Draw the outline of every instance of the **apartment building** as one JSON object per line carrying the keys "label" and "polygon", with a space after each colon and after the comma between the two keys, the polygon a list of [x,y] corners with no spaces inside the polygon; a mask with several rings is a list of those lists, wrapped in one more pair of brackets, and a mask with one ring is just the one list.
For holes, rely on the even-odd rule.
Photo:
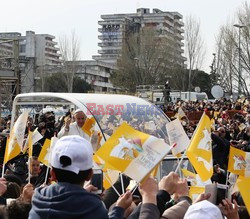
{"label": "apartment building", "polygon": [[92,60],[86,60],[82,61],[79,61],[75,62],[77,71],[75,76],[78,76],[83,79],[88,83],[91,85],[95,92],[99,93],[106,92],[111,93],[116,92],[117,89],[114,87],[110,80],[110,76],[112,72],[115,68],[116,67],[112,64],[100,61]]}
{"label": "apartment building", "polygon": [[184,24],[182,20],[183,16],[177,12],[170,12],[162,11],[158,9],[153,9],[151,13],[149,8],[139,8],[136,13],[123,14],[119,14],[101,15],[102,20],[97,23],[101,26],[97,30],[101,33],[98,37],[100,41],[97,45],[102,48],[98,51],[99,55],[93,56],[93,59],[115,64],[120,53],[124,42],[125,38],[129,34],[139,30],[144,27],[150,27],[155,28],[160,37],[166,37],[170,40],[174,50],[173,54],[177,63],[183,67],[186,59],[183,55],[184,49],[183,51],[184,42],[183,44],[184,36],[183,38],[184,29],[183,31]]}
{"label": "apartment building", "polygon": [[[18,65],[20,70],[21,75],[20,76],[21,92],[30,92],[35,91],[36,71],[37,67],[45,65],[60,65],[61,63],[59,51],[59,48],[56,47],[57,43],[54,41],[55,37],[51,35],[47,34],[37,34],[32,31],[26,31],[26,34],[22,36],[21,33],[15,32],[8,32],[0,33],[0,42],[2,42],[0,45],[0,56],[3,61],[1,66],[2,68],[8,65],[18,64],[13,62],[15,52],[19,53]],[[19,46],[18,51],[15,50],[14,41],[15,43],[17,39]],[[10,69],[13,69],[13,66],[9,66]]]}

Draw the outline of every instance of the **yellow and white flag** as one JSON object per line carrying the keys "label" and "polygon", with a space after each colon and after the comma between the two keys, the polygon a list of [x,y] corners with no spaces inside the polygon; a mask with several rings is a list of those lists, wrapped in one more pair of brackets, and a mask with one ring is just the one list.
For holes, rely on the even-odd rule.
{"label": "yellow and white flag", "polygon": [[[27,121],[29,112],[28,110],[25,110],[18,118],[15,123],[12,129],[11,135],[10,138],[16,138],[16,140],[21,150],[23,145],[24,141],[24,137],[26,126]],[[10,141],[11,143],[11,140]]]}
{"label": "yellow and white flag", "polygon": [[173,155],[175,156],[180,153],[187,149],[190,143],[190,140],[187,135],[179,119],[176,119],[166,124],[166,128],[169,140],[171,146],[174,146],[172,150]]}
{"label": "yellow and white flag", "polygon": [[51,140],[47,139],[46,139],[42,147],[42,149],[39,155],[38,160],[44,164],[44,165],[49,166],[50,149],[51,144]]}
{"label": "yellow and white flag", "polygon": [[213,174],[213,169],[212,150],[211,129],[211,122],[209,117],[204,113],[203,114],[197,127],[193,135],[189,146],[187,150],[187,156],[195,169],[197,173],[203,181],[207,181]]}
{"label": "yellow and white flag", "polygon": [[165,156],[169,152],[170,148],[163,140],[138,131],[134,129],[126,123],[123,123],[116,131],[103,145],[95,154],[115,169],[120,171],[131,178],[139,182],[151,172],[155,167]]}
{"label": "yellow and white flag", "polygon": [[250,177],[250,152],[245,152],[241,150],[234,147],[230,146],[229,161],[228,165],[228,169],[229,171],[238,175],[246,177]]}
{"label": "yellow and white flag", "polygon": [[[20,147],[17,143],[16,139],[14,138],[8,138],[6,144],[6,146],[4,158],[4,164],[5,164],[10,160],[19,155],[21,151]],[[12,142],[9,141],[11,140]]]}
{"label": "yellow and white flag", "polygon": [[242,179],[238,179],[236,183],[238,187],[245,204],[246,207],[248,211],[248,212],[250,216],[250,185],[249,187],[250,183],[250,178],[244,178]]}
{"label": "yellow and white flag", "polygon": [[[43,138],[43,137],[39,132],[37,127],[32,133],[32,145],[39,141],[39,140]],[[28,148],[28,139],[27,139],[24,147],[23,148],[22,152],[23,151],[24,154],[27,150]]]}
{"label": "yellow and white flag", "polygon": [[29,111],[26,110],[19,116],[14,125],[10,133],[10,136],[6,145],[5,157],[4,158],[4,163],[6,163],[10,160],[17,156],[21,151],[24,141],[24,137],[26,126]]}

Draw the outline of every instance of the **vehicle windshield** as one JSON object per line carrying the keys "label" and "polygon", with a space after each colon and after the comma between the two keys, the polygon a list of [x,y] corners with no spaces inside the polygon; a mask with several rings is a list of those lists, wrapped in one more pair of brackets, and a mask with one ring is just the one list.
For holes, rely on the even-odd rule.
{"label": "vehicle windshield", "polygon": [[104,94],[82,94],[72,93],[74,94],[66,93],[30,93],[28,94],[21,94],[16,97],[12,112],[15,113],[19,108],[19,113],[25,108],[31,109],[30,114],[33,116],[38,113],[44,112],[45,109],[52,111],[60,112],[59,116],[55,119],[59,120],[63,113],[72,109],[74,110],[79,108],[84,111],[88,118],[94,117],[97,122],[94,129],[102,131],[103,136],[103,141],[107,140],[120,125],[124,122],[126,122],[134,128],[145,133],[164,139],[167,144],[168,142],[168,138],[165,126],[169,121],[168,117],[163,112],[160,107],[153,104],[140,98],[128,95]]}

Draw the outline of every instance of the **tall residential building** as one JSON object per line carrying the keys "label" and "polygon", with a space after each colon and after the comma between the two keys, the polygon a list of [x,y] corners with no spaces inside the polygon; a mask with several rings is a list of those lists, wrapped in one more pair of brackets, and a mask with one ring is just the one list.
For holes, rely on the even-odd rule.
{"label": "tall residential building", "polygon": [[16,32],[8,32],[0,33],[0,42],[3,42],[4,39],[6,43],[0,44],[0,55],[2,59],[11,60],[13,59],[15,51],[14,50],[14,44],[10,40],[18,40],[19,44],[19,66],[21,73],[20,77],[21,87],[21,92],[30,92],[35,91],[36,68],[40,66],[47,65],[60,65],[61,63],[59,51],[59,48],[56,47],[57,43],[54,41],[55,37],[51,35],[47,34],[37,34],[32,31],[26,31],[26,35],[22,35]]}
{"label": "tall residential building", "polygon": [[114,87],[110,80],[110,76],[113,70],[114,71],[115,70],[115,66],[113,64],[100,61],[92,60],[85,60],[83,61],[77,61],[76,63],[77,67],[77,71],[76,75],[80,77],[86,81],[87,83],[91,84],[91,85],[95,92],[99,93],[106,92],[111,93],[116,92],[117,89]]}
{"label": "tall residential building", "polygon": [[157,30],[159,37],[167,37],[172,43],[174,50],[174,54],[176,62],[183,67],[186,59],[183,55],[184,49],[183,51],[184,42],[183,44],[184,36],[183,38],[184,29],[183,31],[184,24],[182,20],[183,16],[177,12],[165,12],[154,8],[152,12],[147,8],[139,8],[136,13],[124,14],[120,14],[102,15],[101,18],[102,20],[97,23],[101,26],[98,30],[101,34],[97,37],[102,41],[97,44],[102,49],[98,50],[99,55],[93,56],[93,59],[107,62],[115,64],[120,53],[126,36],[130,33],[137,31],[141,28],[146,27],[151,27]]}

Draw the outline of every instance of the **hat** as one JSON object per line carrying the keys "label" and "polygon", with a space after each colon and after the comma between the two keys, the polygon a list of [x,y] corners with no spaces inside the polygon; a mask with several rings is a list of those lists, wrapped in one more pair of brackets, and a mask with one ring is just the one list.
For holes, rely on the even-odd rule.
{"label": "hat", "polygon": [[206,200],[203,200],[203,201],[196,203],[190,206],[187,211],[184,217],[184,219],[202,218],[203,219],[223,219],[222,214],[219,208],[210,202]]}
{"label": "hat", "polygon": [[[77,174],[81,171],[87,170],[92,168],[93,166],[92,160],[93,154],[93,150],[91,145],[88,141],[81,137],[77,135],[72,135],[70,136],[65,136],[58,140],[53,148],[51,162],[52,167],[63,170],[65,170],[73,172]],[[71,160],[71,164],[66,166],[62,166],[64,165],[60,162],[61,156],[65,156],[70,158]]]}

